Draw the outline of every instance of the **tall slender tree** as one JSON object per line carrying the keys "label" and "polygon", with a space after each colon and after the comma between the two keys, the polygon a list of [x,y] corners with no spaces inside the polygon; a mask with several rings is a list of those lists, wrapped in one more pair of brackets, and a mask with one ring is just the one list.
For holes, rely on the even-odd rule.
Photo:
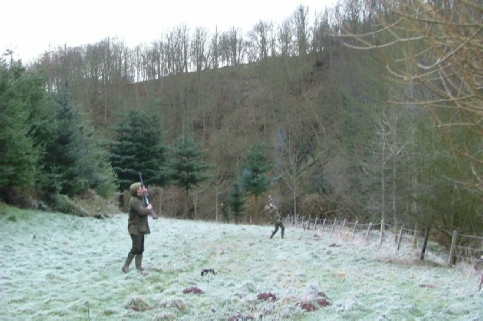
{"label": "tall slender tree", "polygon": [[232,187],[228,193],[228,204],[233,214],[235,219],[235,223],[238,224],[241,220],[241,218],[245,212],[245,208],[246,202],[245,193],[243,183],[240,179],[236,179],[238,180],[233,183]]}
{"label": "tall slender tree", "polygon": [[241,179],[245,191],[249,194],[255,196],[255,207],[258,208],[258,197],[267,192],[270,187],[271,182],[268,176],[268,172],[273,168],[272,164],[269,160],[265,148],[265,143],[260,141],[254,144],[247,153],[245,164],[242,166]]}
{"label": "tall slender tree", "polygon": [[169,166],[172,182],[177,186],[183,189],[185,193],[184,212],[184,216],[192,218],[189,214],[190,206],[192,202],[190,198],[190,191],[201,183],[210,177],[204,173],[211,167],[211,165],[203,162],[203,155],[207,152],[201,149],[191,136],[181,136],[178,140],[176,144],[172,149],[171,157],[169,161]]}

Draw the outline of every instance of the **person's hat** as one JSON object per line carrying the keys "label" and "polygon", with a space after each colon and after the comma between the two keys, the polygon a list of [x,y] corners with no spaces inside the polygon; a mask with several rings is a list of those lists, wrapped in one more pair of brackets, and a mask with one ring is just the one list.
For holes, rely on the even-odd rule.
{"label": "person's hat", "polygon": [[141,183],[137,182],[138,183],[133,183],[130,187],[130,193],[131,195],[136,196],[137,194],[137,190],[141,187]]}

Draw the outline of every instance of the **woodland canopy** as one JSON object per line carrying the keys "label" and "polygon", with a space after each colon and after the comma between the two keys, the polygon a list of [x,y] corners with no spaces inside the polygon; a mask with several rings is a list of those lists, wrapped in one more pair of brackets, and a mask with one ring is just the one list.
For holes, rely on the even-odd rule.
{"label": "woodland canopy", "polygon": [[[236,27],[212,35],[203,29],[180,25],[152,43],[130,48],[114,37],[76,48],[60,47],[43,55],[27,66],[13,59],[15,53],[7,52],[0,62],[1,153],[0,188],[3,200],[11,200],[10,187],[28,191],[36,197],[45,198],[53,193],[76,197],[91,189],[105,197],[116,195],[142,170],[147,184],[163,190],[152,197],[165,215],[211,220],[219,217],[219,204],[233,195],[240,195],[232,203],[257,222],[266,222],[261,210],[269,193],[283,214],[337,218],[363,222],[384,220],[394,225],[437,228],[447,241],[453,230],[476,235],[483,230],[483,198],[482,117],[483,95],[482,54],[483,43],[482,6],[476,1],[399,1],[395,2],[346,0],[333,7],[315,15],[301,5],[280,26],[262,20],[246,33]],[[184,141],[190,142],[193,180],[184,186],[174,173],[174,153]],[[253,168],[261,168],[266,171],[253,176]],[[252,159],[256,146],[263,146]],[[177,194],[188,193],[188,200]]]}

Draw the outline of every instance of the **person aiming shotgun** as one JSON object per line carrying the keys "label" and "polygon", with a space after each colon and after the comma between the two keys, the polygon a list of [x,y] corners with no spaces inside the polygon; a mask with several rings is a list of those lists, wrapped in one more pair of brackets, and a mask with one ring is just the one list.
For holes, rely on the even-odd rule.
{"label": "person aiming shotgun", "polygon": [[[140,183],[141,185],[143,198],[145,206],[148,207],[150,204],[148,197],[147,190],[144,185],[141,173],[139,172]],[[151,205],[150,212],[150,214],[153,219],[158,219],[158,217]]]}
{"label": "person aiming shotgun", "polygon": [[284,238],[285,226],[284,226],[282,218],[276,206],[271,203],[270,204],[265,206],[265,210],[268,211],[271,217],[272,222],[274,225],[274,229],[271,234],[270,239],[272,239],[279,229],[280,227],[281,231],[281,236],[282,240]]}
{"label": "person aiming shotgun", "polygon": [[147,197],[147,190],[145,187],[140,173],[140,182],[135,183],[130,186],[129,216],[128,223],[128,229],[132,242],[132,246],[130,251],[122,268],[123,273],[129,272],[129,267],[133,259],[135,259],[136,268],[139,272],[143,273],[142,263],[143,257],[145,238],[145,234],[150,234],[150,230],[148,222],[148,215],[152,215],[153,219],[157,219],[158,217],[152,208]]}

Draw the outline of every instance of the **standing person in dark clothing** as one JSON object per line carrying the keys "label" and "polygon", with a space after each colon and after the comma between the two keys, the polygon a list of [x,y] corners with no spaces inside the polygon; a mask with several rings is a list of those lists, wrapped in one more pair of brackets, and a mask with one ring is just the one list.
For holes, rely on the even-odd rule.
{"label": "standing person in dark clothing", "polygon": [[271,195],[268,196],[269,204],[269,205],[274,206],[275,206],[273,201],[273,197],[272,199]]}
{"label": "standing person in dark clothing", "polygon": [[222,202],[220,206],[221,206],[223,217],[223,222],[225,223],[229,223],[228,208],[227,203],[226,205],[226,201]]}
{"label": "standing person in dark clothing", "polygon": [[276,234],[279,228],[281,229],[281,234],[282,240],[284,237],[284,232],[285,228],[283,224],[282,218],[275,205],[271,204],[265,206],[265,210],[267,210],[271,216],[272,222],[273,223],[275,228],[270,237],[271,239]]}
{"label": "standing person in dark clothing", "polygon": [[143,192],[147,192],[146,188],[141,186],[141,183],[135,183],[130,186],[130,193],[131,197],[129,203],[129,210],[128,231],[131,237],[132,243],[132,247],[129,253],[122,270],[125,273],[129,272],[129,267],[133,259],[135,258],[135,262],[136,268],[139,272],[143,272],[142,264],[145,236],[146,234],[150,234],[150,230],[148,222],[148,217],[151,213],[152,205],[145,206],[143,199]]}

